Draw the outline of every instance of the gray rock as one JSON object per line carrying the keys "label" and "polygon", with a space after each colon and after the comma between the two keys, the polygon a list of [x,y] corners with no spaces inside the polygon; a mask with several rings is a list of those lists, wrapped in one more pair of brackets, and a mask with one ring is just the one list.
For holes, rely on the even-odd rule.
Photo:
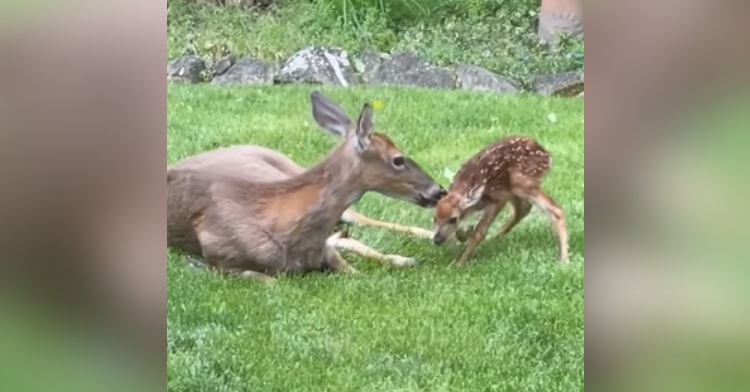
{"label": "gray rock", "polygon": [[511,94],[520,92],[520,87],[513,80],[497,74],[478,66],[470,65],[459,65],[456,67],[457,87],[461,89],[474,91],[489,92],[504,94]]}
{"label": "gray rock", "polygon": [[220,75],[224,74],[228,69],[234,65],[236,61],[236,57],[233,55],[228,55],[217,60],[215,64],[213,65],[212,70],[214,77]]}
{"label": "gray rock", "polygon": [[365,66],[365,72],[370,71],[375,69],[385,60],[390,57],[386,55],[382,55],[375,51],[371,50],[367,50],[362,52],[359,58]]}
{"label": "gray rock", "polygon": [[386,54],[382,54],[372,50],[364,50],[353,62],[355,71],[360,74],[360,78],[363,83],[369,83],[372,79],[377,68],[386,60],[390,58],[390,56]]}
{"label": "gray rock", "polygon": [[198,56],[188,55],[176,59],[168,63],[167,70],[167,78],[168,82],[181,83],[189,83],[196,84],[202,82],[202,72],[206,70],[206,65],[204,60]]}
{"label": "gray rock", "polygon": [[349,60],[347,52],[339,48],[310,47],[295,53],[285,62],[275,80],[278,84],[308,84],[348,86],[356,82],[353,67]]}
{"label": "gray rock", "polygon": [[562,73],[543,75],[538,75],[534,77],[532,84],[534,91],[540,95],[551,96],[574,97],[579,95],[584,89],[584,74],[581,72],[566,72]]}
{"label": "gray rock", "polygon": [[364,68],[363,72],[369,72],[374,70],[383,63],[383,61],[388,59],[388,57],[383,57],[379,52],[371,50],[367,50],[360,53],[359,59],[363,64]]}
{"label": "gray rock", "polygon": [[453,71],[442,67],[437,66],[413,54],[405,52],[399,52],[393,54],[390,59],[387,59],[374,70],[370,83],[374,85],[396,85],[429,88],[435,88],[456,89],[456,77]]}
{"label": "gray rock", "polygon": [[215,85],[229,86],[236,85],[269,85],[273,84],[274,77],[276,69],[276,65],[248,57],[239,59],[223,73],[215,77],[211,83]]}

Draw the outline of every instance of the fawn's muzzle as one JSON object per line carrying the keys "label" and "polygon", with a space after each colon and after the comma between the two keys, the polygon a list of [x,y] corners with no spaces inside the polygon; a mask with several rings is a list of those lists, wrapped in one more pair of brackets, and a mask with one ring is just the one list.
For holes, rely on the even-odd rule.
{"label": "fawn's muzzle", "polygon": [[446,240],[445,236],[444,236],[440,233],[436,233],[433,238],[433,242],[437,245],[439,245],[443,244]]}

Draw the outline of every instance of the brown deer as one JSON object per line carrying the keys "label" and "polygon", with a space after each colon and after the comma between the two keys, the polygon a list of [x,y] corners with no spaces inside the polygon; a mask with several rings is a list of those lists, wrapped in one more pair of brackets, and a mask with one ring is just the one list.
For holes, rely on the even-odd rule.
{"label": "brown deer", "polygon": [[313,118],[324,131],[343,138],[343,142],[323,160],[307,171],[279,152],[256,146],[235,146],[202,153],[179,162],[167,170],[168,246],[182,253],[202,258],[206,265],[227,275],[267,280],[278,274],[329,270],[348,273],[357,273],[340,256],[335,248],[346,249],[398,265],[414,263],[412,259],[396,255],[383,255],[340,233],[332,234],[339,221],[375,225],[424,237],[433,236],[428,230],[400,226],[371,220],[348,209],[368,190],[425,207],[432,207],[447,193],[412,160],[403,154],[389,137],[373,130],[373,113],[370,104],[364,104],[356,123],[352,123],[341,108],[318,91],[310,94]]}
{"label": "brown deer", "polygon": [[549,217],[558,237],[560,262],[564,265],[568,263],[568,238],[563,210],[541,189],[541,182],[550,169],[552,161],[549,153],[535,141],[525,137],[511,136],[502,139],[486,147],[466,162],[455,176],[448,191],[448,195],[440,200],[434,212],[434,243],[439,245],[455,234],[461,222],[470,214],[481,211],[481,219],[469,234],[467,245],[460,257],[454,262],[457,267],[465,265],[475,247],[485,239],[488,230],[508,201],[512,204],[514,212],[511,218],[494,237],[501,237],[507,234],[523,219],[528,215],[534,205],[540,207]]}

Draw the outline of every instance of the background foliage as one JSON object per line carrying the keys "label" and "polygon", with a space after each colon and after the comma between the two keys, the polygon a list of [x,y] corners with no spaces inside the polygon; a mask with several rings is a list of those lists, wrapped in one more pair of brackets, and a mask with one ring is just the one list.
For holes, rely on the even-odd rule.
{"label": "background foliage", "polygon": [[263,10],[235,7],[220,7],[204,4],[194,4],[185,0],[168,0],[168,56],[172,58],[189,53],[196,53],[210,57],[224,48],[238,55],[248,55],[279,62],[300,48],[313,45],[338,46],[356,54],[368,48],[388,53],[399,50],[413,51],[441,65],[472,63],[526,83],[533,74],[582,70],[584,62],[584,46],[581,40],[567,39],[554,51],[538,43],[535,23],[539,0],[282,0]]}

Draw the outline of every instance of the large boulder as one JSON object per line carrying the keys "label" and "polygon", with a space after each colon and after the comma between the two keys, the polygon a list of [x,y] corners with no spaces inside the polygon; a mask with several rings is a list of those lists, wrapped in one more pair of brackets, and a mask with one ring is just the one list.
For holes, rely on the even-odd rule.
{"label": "large boulder", "polygon": [[538,94],[546,96],[551,96],[574,97],[580,95],[584,90],[584,74],[581,72],[567,72],[535,76],[532,82],[533,89]]}
{"label": "large boulder", "polygon": [[456,89],[456,75],[452,70],[437,66],[414,54],[406,52],[398,52],[393,54],[390,58],[384,61],[374,70],[368,83],[375,85],[393,85],[408,86],[426,88],[433,88]]}
{"label": "large boulder", "polygon": [[339,48],[309,47],[293,54],[283,65],[275,80],[278,84],[308,84],[348,86],[356,83],[356,77],[348,56],[347,52]]}
{"label": "large boulder", "polygon": [[223,74],[236,63],[236,56],[231,54],[220,58],[213,64],[212,69],[212,74],[214,77]]}
{"label": "large boulder", "polygon": [[467,90],[503,94],[519,93],[520,88],[516,82],[510,79],[478,66],[472,65],[458,65],[455,70],[457,79],[457,88]]}
{"label": "large boulder", "polygon": [[276,68],[274,64],[248,57],[238,59],[232,63],[233,57],[228,57],[217,62],[215,69],[216,74],[211,83],[215,85],[229,86],[236,85],[273,85]]}
{"label": "large boulder", "polygon": [[184,84],[196,84],[202,82],[203,78],[203,73],[206,69],[206,64],[203,58],[193,55],[188,55],[176,59],[168,63],[167,70],[167,81],[170,82]]}
{"label": "large boulder", "polygon": [[365,84],[369,83],[373,76],[375,71],[383,62],[391,57],[390,55],[372,50],[365,50],[357,57],[352,60],[352,64],[355,71],[359,76],[360,81]]}

